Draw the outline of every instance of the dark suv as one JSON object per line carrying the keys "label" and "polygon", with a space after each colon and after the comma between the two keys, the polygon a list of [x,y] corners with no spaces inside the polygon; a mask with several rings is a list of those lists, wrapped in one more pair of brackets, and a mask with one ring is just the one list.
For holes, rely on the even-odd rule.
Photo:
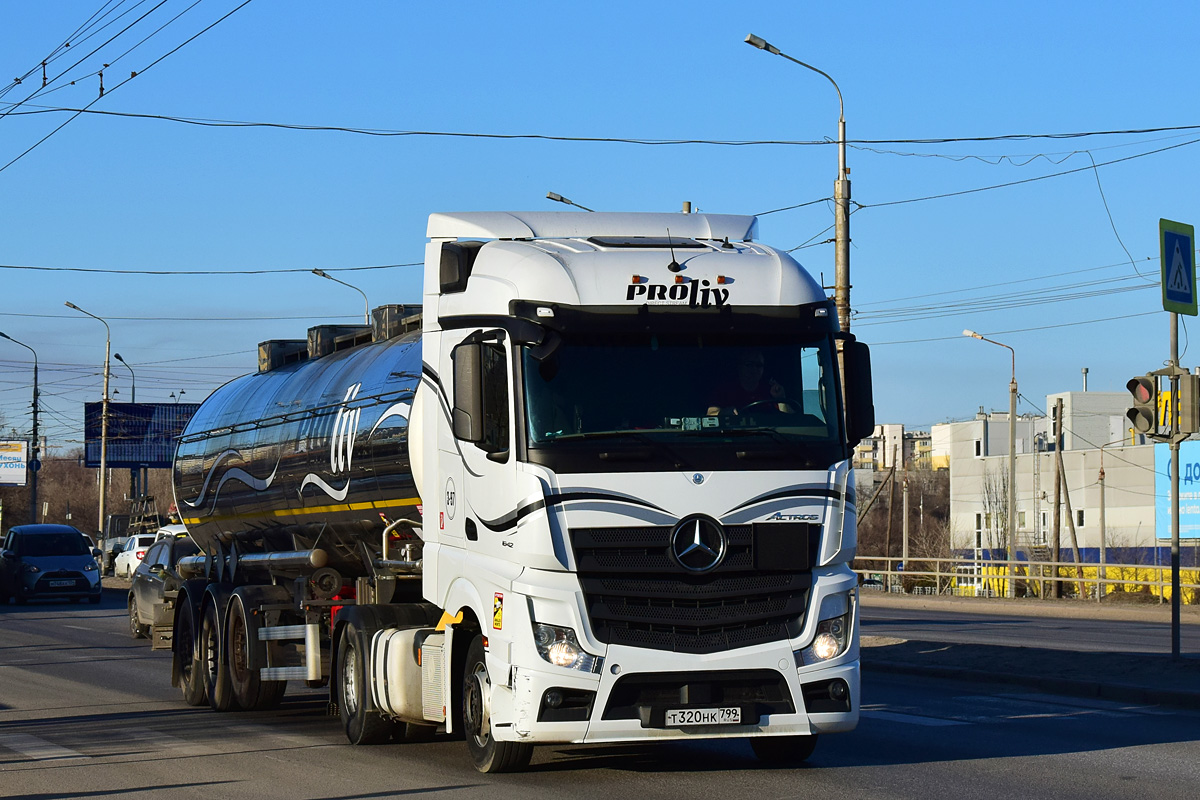
{"label": "dark suv", "polygon": [[90,546],[86,537],[74,527],[54,524],[32,524],[13,527],[5,536],[0,554],[0,601],[6,602],[11,596],[18,604],[34,598],[67,598],[78,601],[86,597],[91,603],[99,603],[102,596],[101,576],[96,560],[101,551]]}

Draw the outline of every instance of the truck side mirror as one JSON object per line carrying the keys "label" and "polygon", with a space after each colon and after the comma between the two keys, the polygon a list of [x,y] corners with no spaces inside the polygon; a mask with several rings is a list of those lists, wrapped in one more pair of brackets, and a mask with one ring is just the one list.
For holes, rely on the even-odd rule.
{"label": "truck side mirror", "polygon": [[844,349],[844,360],[846,395],[845,399],[847,440],[850,447],[854,447],[863,439],[872,435],[875,427],[875,419],[871,375],[870,355],[868,346],[864,343],[856,341],[846,341]]}
{"label": "truck side mirror", "polygon": [[481,342],[459,344],[452,352],[454,405],[452,418],[454,435],[457,439],[474,443],[480,442],[483,437],[482,347]]}

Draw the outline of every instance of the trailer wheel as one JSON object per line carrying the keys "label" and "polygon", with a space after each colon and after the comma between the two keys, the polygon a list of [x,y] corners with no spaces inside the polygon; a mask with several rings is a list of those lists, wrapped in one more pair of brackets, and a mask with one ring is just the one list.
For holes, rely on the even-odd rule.
{"label": "trailer wheel", "polygon": [[133,638],[147,638],[149,630],[149,626],[140,623],[137,613],[137,602],[135,597],[131,594],[129,598],[128,606],[129,626],[130,632]]}
{"label": "trailer wheel", "polygon": [[812,755],[817,743],[818,735],[793,735],[750,738],[750,744],[757,758],[762,761],[774,764],[794,764],[802,762]]}
{"label": "trailer wheel", "polygon": [[210,707],[217,711],[238,710],[237,701],[233,694],[227,661],[227,657],[223,657],[220,646],[221,642],[218,611],[214,602],[208,602],[202,612],[198,644],[199,663]]}
{"label": "trailer wheel", "polygon": [[240,599],[236,599],[231,605],[227,622],[226,657],[232,693],[237,705],[246,710],[268,710],[278,706],[286,690],[286,681],[262,681],[257,671],[251,668],[250,647],[264,648],[262,643],[251,641],[243,604]]}
{"label": "trailer wheel", "polygon": [[461,720],[468,751],[477,770],[484,773],[510,772],[523,770],[529,763],[532,754],[533,746],[527,743],[497,741],[493,738],[490,713],[491,683],[487,670],[482,635],[476,634],[469,645],[462,680],[461,703]]}
{"label": "trailer wheel", "polygon": [[347,738],[353,745],[368,745],[386,742],[397,728],[394,722],[387,719],[371,706],[366,676],[368,653],[367,638],[355,623],[350,623],[343,628],[338,653],[338,680],[336,685],[340,715]]}
{"label": "trailer wheel", "polygon": [[205,685],[198,660],[195,656],[196,650],[197,634],[195,616],[192,604],[184,597],[179,608],[180,621],[172,642],[180,667],[180,683],[185,703],[192,706],[200,706],[206,703]]}

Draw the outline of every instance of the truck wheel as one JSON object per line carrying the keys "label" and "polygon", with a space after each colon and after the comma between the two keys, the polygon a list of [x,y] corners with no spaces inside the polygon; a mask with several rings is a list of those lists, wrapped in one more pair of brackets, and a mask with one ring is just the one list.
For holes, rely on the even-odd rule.
{"label": "truck wheel", "polygon": [[232,689],[227,662],[227,658],[222,657],[219,620],[216,604],[209,602],[205,607],[201,617],[198,645],[199,665],[210,707],[217,711],[239,710]]}
{"label": "truck wheel", "polygon": [[491,684],[486,665],[485,653],[481,634],[476,634],[469,645],[462,679],[461,704],[461,720],[468,751],[477,770],[484,773],[494,773],[520,771],[527,766],[532,755],[533,745],[526,743],[500,742],[493,739],[490,714]]}
{"label": "truck wheel", "polygon": [[757,758],[762,761],[774,764],[793,764],[805,761],[813,752],[817,744],[818,734],[810,735],[793,735],[750,738],[750,744]]}
{"label": "truck wheel", "polygon": [[130,632],[133,638],[137,639],[142,638],[147,638],[149,627],[140,623],[137,614],[137,602],[135,597],[131,595],[128,604],[129,626]]}
{"label": "truck wheel", "polygon": [[366,679],[368,653],[367,638],[357,625],[350,623],[343,628],[338,653],[337,701],[344,730],[350,743],[356,745],[368,745],[386,742],[397,729],[396,724],[385,718],[372,707],[369,688]]}
{"label": "truck wheel", "polygon": [[[238,598],[231,604],[227,625],[226,657],[232,693],[238,706],[247,710],[268,710],[278,706],[286,690],[286,681],[262,681],[257,671],[249,667],[251,647],[263,648],[260,642],[251,642],[243,604]],[[259,659],[259,663],[265,663],[265,659]]]}
{"label": "truck wheel", "polygon": [[196,622],[192,604],[185,599],[179,610],[180,618],[177,631],[174,637],[173,646],[180,665],[180,683],[185,703],[191,706],[200,706],[206,703],[205,685],[198,660],[195,656],[197,637]]}

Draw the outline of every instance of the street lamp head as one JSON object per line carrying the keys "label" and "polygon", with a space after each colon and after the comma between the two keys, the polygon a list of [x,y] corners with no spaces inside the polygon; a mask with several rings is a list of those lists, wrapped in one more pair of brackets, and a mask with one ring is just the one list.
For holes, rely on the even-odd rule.
{"label": "street lamp head", "polygon": [[68,301],[64,303],[66,304],[65,305],[70,308],[79,311],[83,311],[79,307],[72,303]]}
{"label": "street lamp head", "polygon": [[565,198],[555,192],[549,191],[546,196],[549,199],[556,202],[565,202]]}
{"label": "street lamp head", "polygon": [[963,329],[963,335],[969,337],[978,339],[982,339],[983,337],[975,331],[968,329]]}
{"label": "street lamp head", "polygon": [[0,338],[8,339],[11,340],[11,336],[10,338],[6,333],[0,332]]}
{"label": "street lamp head", "polygon": [[781,55],[780,50],[767,42],[763,39],[751,33],[747,35],[744,41],[758,49],[777,55]]}
{"label": "street lamp head", "polygon": [[[126,363],[119,353],[114,353],[114,358],[119,361],[123,363]],[[128,366],[128,364],[125,365]]]}
{"label": "street lamp head", "polygon": [[320,269],[311,270],[312,274],[325,278],[332,278],[327,273]]}

